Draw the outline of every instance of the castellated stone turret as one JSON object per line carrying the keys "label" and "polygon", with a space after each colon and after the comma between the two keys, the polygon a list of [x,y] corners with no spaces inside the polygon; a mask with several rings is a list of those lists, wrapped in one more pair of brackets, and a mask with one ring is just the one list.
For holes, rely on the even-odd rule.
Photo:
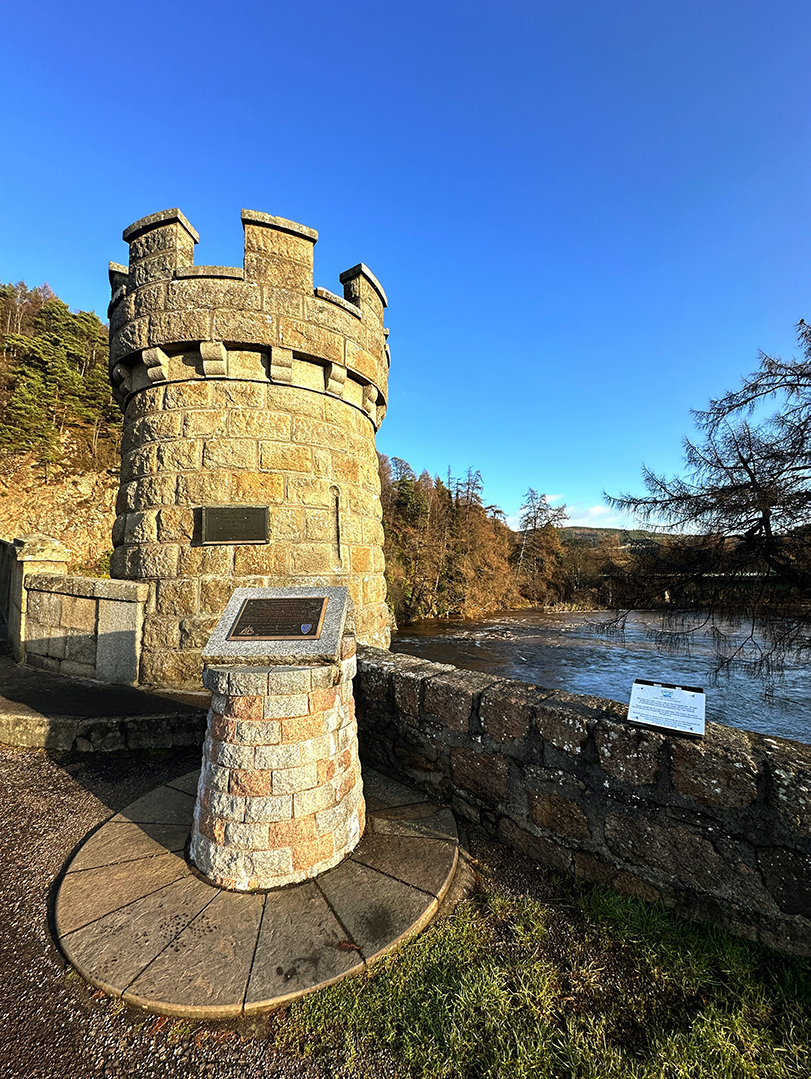
{"label": "castellated stone turret", "polygon": [[[129,267],[110,263],[110,375],[125,421],[111,576],[150,583],[142,640],[140,682],[157,685],[199,685],[202,649],[235,587],[346,584],[353,600],[358,641],[388,647],[389,637],[375,433],[385,414],[389,355],[383,319],[387,296],[373,274],[361,263],[340,275],[344,297],[313,286],[314,229],[263,213],[242,211],[245,245],[243,268],[193,265],[197,232],[177,208],[144,217],[123,231],[130,248]],[[206,534],[202,516],[219,507],[268,509],[266,541],[240,542],[238,537]]]}

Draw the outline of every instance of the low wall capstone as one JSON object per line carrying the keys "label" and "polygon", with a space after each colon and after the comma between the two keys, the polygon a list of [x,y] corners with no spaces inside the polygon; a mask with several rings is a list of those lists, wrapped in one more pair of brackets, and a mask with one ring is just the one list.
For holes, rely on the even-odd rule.
{"label": "low wall capstone", "polygon": [[735,934],[758,940],[787,953],[811,955],[811,746],[709,723],[704,739],[695,740],[628,724],[626,706],[605,699],[564,693],[367,647],[359,648],[356,693],[361,754],[364,762],[407,777],[437,800],[450,803],[459,815],[483,826],[505,843],[542,864],[665,906],[688,918],[720,924]]}

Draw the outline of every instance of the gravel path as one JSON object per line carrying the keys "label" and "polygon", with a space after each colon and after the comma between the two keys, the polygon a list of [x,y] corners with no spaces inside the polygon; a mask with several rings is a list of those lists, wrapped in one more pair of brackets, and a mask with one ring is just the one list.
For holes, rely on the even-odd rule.
{"label": "gravel path", "polygon": [[274,1050],[260,1028],[207,1025],[186,1032],[175,1021],[145,1017],[96,991],[71,971],[54,943],[50,926],[56,881],[71,852],[90,830],[154,786],[199,766],[200,748],[69,756],[0,746],[0,824],[2,863],[0,889],[0,1079],[54,1079],[96,1077],[211,1077],[215,1079],[346,1079],[393,1076],[394,1070],[384,1062],[356,1061],[353,1067],[324,1068]]}

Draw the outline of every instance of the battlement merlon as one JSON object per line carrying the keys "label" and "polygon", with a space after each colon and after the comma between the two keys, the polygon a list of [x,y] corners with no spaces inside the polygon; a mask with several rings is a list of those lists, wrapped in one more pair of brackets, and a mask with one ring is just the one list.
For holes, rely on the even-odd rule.
{"label": "battlement merlon", "polygon": [[259,211],[241,209],[241,219],[244,227],[251,225],[258,225],[303,238],[314,244],[318,241],[318,232],[304,225]]}
{"label": "battlement merlon", "polygon": [[[276,285],[297,285],[303,292],[320,294],[322,299],[340,300],[323,289],[312,289],[313,248],[318,239],[318,232],[299,223],[259,211],[242,209],[241,218],[245,232],[244,268],[221,266],[195,266],[193,249],[200,236],[179,208],[171,208],[143,217],[126,228],[121,236],[130,246],[130,268],[111,262],[109,268],[111,290],[114,294],[123,286],[130,290],[152,281],[193,277],[230,278],[265,281],[270,280]],[[384,310],[388,305],[386,294],[378,279],[364,263],[359,263],[340,274],[345,300],[361,312],[375,315],[375,321],[382,324]],[[292,273],[300,280],[290,281],[290,267],[281,267],[280,262],[300,263],[301,274]]]}
{"label": "battlement merlon", "polygon": [[388,304],[386,294],[381,284],[368,267],[364,263],[360,263],[340,274],[339,279],[344,288],[344,296],[346,300],[352,303],[362,311],[364,318],[370,318],[382,328],[384,317],[384,311]]}
{"label": "battlement merlon", "polygon": [[[245,233],[244,266],[194,266],[194,248],[199,235],[176,207],[141,218],[122,233],[130,246],[129,268],[110,263],[110,370],[114,385],[123,386],[126,393],[137,392],[142,379],[135,369],[146,365],[150,385],[161,377],[169,378],[175,355],[200,356],[200,343],[218,343],[229,353],[287,351],[296,362],[320,365],[326,390],[339,394],[377,417],[385,408],[389,361],[383,317],[387,299],[379,281],[362,262],[340,275],[344,297],[313,286],[313,250],[319,233],[298,223],[258,211],[243,210],[241,216]],[[150,365],[142,357],[158,348],[171,362]],[[190,361],[198,374],[209,378],[215,368],[201,359]],[[300,371],[304,385],[321,377],[314,372]],[[272,380],[274,362],[269,360]]]}
{"label": "battlement merlon", "polygon": [[174,225],[179,225],[192,239],[196,245],[199,241],[199,234],[193,227],[183,213],[177,208],[171,208],[143,217],[124,229],[122,236],[123,240],[131,245],[133,241],[144,233]]}
{"label": "battlement merlon", "polygon": [[115,294],[119,288],[127,285],[128,279],[128,267],[121,264],[110,261],[108,265],[108,271],[109,281],[112,293]]}
{"label": "battlement merlon", "polygon": [[130,289],[171,277],[175,270],[192,266],[194,262],[194,247],[199,241],[199,235],[179,209],[173,208],[141,218],[123,231],[122,237],[129,245],[129,262],[128,285]]}

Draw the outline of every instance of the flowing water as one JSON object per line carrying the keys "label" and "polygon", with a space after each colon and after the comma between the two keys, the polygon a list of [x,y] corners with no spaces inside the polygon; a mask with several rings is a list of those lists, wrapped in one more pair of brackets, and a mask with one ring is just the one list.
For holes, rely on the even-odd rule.
{"label": "flowing water", "polygon": [[714,678],[714,644],[707,636],[696,634],[688,654],[660,652],[649,634],[659,626],[658,616],[641,611],[631,614],[623,637],[607,636],[598,627],[611,616],[604,612],[548,613],[533,609],[501,612],[476,622],[436,620],[407,624],[392,640],[391,651],[411,654],[433,661],[529,682],[542,687],[604,697],[627,704],[635,677],[705,688],[707,720],[811,744],[811,684],[805,664],[787,664],[785,673],[777,682],[772,700],[765,700],[762,680],[739,669]]}

